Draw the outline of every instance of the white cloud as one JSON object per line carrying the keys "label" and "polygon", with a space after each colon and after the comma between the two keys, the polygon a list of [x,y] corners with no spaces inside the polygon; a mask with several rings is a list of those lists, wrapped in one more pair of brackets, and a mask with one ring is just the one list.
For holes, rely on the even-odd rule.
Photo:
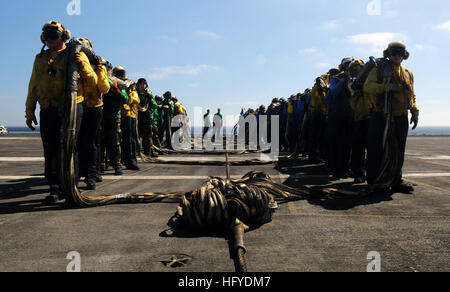
{"label": "white cloud", "polygon": [[322,29],[327,30],[334,30],[338,28],[339,24],[340,21],[338,20],[329,20],[322,24]]}
{"label": "white cloud", "polygon": [[134,73],[130,75],[136,78],[144,76],[151,80],[161,80],[165,79],[171,75],[177,75],[196,76],[204,72],[219,71],[220,69],[219,67],[215,66],[200,64],[202,65],[196,65],[176,66],[158,67],[152,68],[150,73],[145,74],[141,73]]}
{"label": "white cloud", "polygon": [[434,27],[435,30],[445,30],[450,31],[450,20]]}
{"label": "white cloud", "polygon": [[318,63],[316,66],[321,69],[327,68],[328,69],[332,67],[332,65],[328,63],[322,62],[323,63]]}
{"label": "white cloud", "polygon": [[319,49],[318,49],[314,47],[310,48],[308,48],[299,50],[299,53],[302,54],[312,55],[317,54],[319,53]]}
{"label": "white cloud", "polygon": [[371,51],[375,52],[379,52],[386,48],[389,43],[395,40],[405,40],[407,36],[397,33],[390,33],[387,32],[383,33],[377,33],[359,34],[346,37],[349,42],[355,45],[369,46]]}
{"label": "white cloud", "polygon": [[222,36],[214,32],[203,30],[196,30],[194,33],[196,36],[201,37],[217,40],[223,38]]}

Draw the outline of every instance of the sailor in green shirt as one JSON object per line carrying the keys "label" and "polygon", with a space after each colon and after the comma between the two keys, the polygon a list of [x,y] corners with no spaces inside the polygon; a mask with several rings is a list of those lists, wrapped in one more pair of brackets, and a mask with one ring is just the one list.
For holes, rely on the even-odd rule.
{"label": "sailor in green shirt", "polygon": [[138,119],[139,136],[142,140],[142,148],[141,150],[145,156],[158,157],[153,150],[153,139],[155,131],[155,108],[157,108],[155,98],[152,92],[148,87],[146,79],[142,78],[138,80],[137,89],[140,100]]}
{"label": "sailor in green shirt", "polygon": [[100,153],[101,159],[101,169],[106,171],[108,163],[108,159],[115,171],[115,175],[122,175],[120,139],[120,132],[121,110],[123,105],[128,103],[128,95],[124,89],[120,89],[112,74],[113,68],[109,62],[107,63],[108,79],[110,86],[110,90],[103,98],[104,105],[103,106],[102,140]]}
{"label": "sailor in green shirt", "polygon": [[172,135],[172,129],[171,125],[172,119],[174,115],[174,104],[172,100],[172,93],[169,91],[163,95],[164,99],[162,105],[163,109],[162,114],[163,112],[163,123],[162,128],[163,126],[162,135],[165,131],[165,136],[166,146],[167,148],[172,149],[171,137]]}

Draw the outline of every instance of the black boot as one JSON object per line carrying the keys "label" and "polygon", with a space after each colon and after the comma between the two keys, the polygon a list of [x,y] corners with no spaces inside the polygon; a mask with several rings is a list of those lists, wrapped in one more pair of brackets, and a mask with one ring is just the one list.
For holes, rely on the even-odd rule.
{"label": "black boot", "polygon": [[50,195],[49,195],[44,199],[43,203],[46,204],[51,205],[55,204],[59,201],[63,200],[64,198],[61,191],[60,191],[59,187],[51,187],[50,191]]}
{"label": "black boot", "polygon": [[130,163],[125,165],[128,170],[131,170],[138,171],[141,169],[137,166],[138,165],[134,163]]}
{"label": "black boot", "polygon": [[366,179],[365,177],[356,177],[354,181],[354,184],[361,184],[365,183]]}
{"label": "black boot", "polygon": [[87,190],[95,190],[96,188],[96,184],[95,180],[85,180],[85,182]]}
{"label": "black boot", "polygon": [[414,192],[414,188],[411,184],[403,182],[402,180],[399,184],[393,187],[392,188],[392,192],[397,193],[411,194]]}
{"label": "black boot", "polygon": [[114,175],[118,176],[122,176],[123,174],[123,172],[121,168],[120,167],[116,167],[118,168],[115,168],[115,172]]}

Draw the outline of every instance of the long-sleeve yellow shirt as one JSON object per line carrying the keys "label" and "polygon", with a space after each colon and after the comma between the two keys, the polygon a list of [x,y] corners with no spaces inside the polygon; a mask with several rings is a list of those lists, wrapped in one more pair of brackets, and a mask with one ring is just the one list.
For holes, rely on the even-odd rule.
{"label": "long-sleeve yellow shirt", "polygon": [[[35,59],[29,85],[26,103],[26,109],[27,117],[34,112],[38,102],[41,109],[45,109],[51,106],[58,107],[59,105],[61,96],[64,95],[64,61],[68,52],[67,48],[57,51],[47,50],[37,55]],[[84,98],[84,94],[83,87],[87,86],[96,86],[97,82],[97,76],[92,68],[86,55],[82,51],[80,54],[82,61],[80,65],[78,85],[77,103],[83,102]]]}
{"label": "long-sleeve yellow shirt", "polygon": [[177,103],[173,106],[177,107],[178,114],[179,113],[183,115],[186,115],[188,117],[190,116],[188,115],[186,107],[182,105],[182,104],[178,102],[179,103]]}
{"label": "long-sleeve yellow shirt", "polygon": [[355,115],[355,120],[358,121],[364,120],[369,118],[371,114],[371,106],[370,101],[369,99],[364,97],[362,90],[360,90],[354,91],[352,87],[351,88],[352,83],[349,83],[348,86],[351,93],[350,104],[351,109],[354,111]]}
{"label": "long-sleeve yellow shirt", "polygon": [[326,96],[326,92],[322,92],[319,90],[319,86],[317,84],[312,88],[311,95],[311,101],[309,107],[309,111],[313,113],[318,112],[324,115],[326,115],[328,111],[328,107],[325,101]]}
{"label": "long-sleeve yellow shirt", "polygon": [[128,93],[129,97],[128,104],[126,105],[124,105],[122,112],[122,116],[125,117],[137,118],[138,109],[140,102],[140,100],[138,94],[135,90],[132,90]]}
{"label": "long-sleeve yellow shirt", "polygon": [[106,67],[102,66],[95,71],[97,78],[97,83],[95,87],[85,85],[84,90],[85,95],[84,98],[85,103],[88,108],[97,108],[103,106],[103,95],[109,92],[110,88],[110,84],[107,75]]}
{"label": "long-sleeve yellow shirt", "polygon": [[[416,101],[416,96],[414,92],[414,77],[411,71],[401,66],[393,66],[395,75],[393,83],[399,87],[400,87],[400,91],[391,93],[391,108],[393,116],[408,116],[408,110],[415,112],[419,111]],[[382,108],[377,103],[377,96],[385,94],[388,89],[388,85],[378,83],[378,75],[377,70],[375,67],[370,73],[364,85],[364,98],[368,99],[372,112],[381,112]]]}

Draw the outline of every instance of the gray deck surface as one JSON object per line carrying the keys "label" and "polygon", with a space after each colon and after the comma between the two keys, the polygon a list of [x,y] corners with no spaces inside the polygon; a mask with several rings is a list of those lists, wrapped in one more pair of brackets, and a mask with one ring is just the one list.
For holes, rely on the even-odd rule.
{"label": "gray deck surface", "polygon": [[[38,136],[16,136],[0,137],[0,271],[65,271],[69,261],[66,257],[69,252],[76,251],[81,254],[81,271],[126,271],[233,272],[234,268],[225,234],[192,234],[188,232],[170,231],[169,220],[176,210],[176,204],[171,203],[116,205],[87,209],[66,209],[62,206],[43,206],[40,201],[47,195],[47,187],[43,179],[43,163],[41,142]],[[381,254],[381,271],[450,271],[450,137],[411,137],[408,141],[404,172],[407,180],[417,186],[414,195],[399,194],[338,201],[301,201],[280,205],[271,222],[245,235],[249,272],[366,271],[368,252],[375,251]],[[106,174],[104,183],[99,185],[94,194],[114,194],[134,192],[169,192],[188,191],[199,187],[208,176],[225,176],[225,166],[210,166],[140,163],[141,171],[125,171],[122,180],[116,180],[111,171]],[[275,168],[275,164],[231,167],[232,177],[239,177],[253,170],[266,172],[276,180],[293,186],[304,185],[332,185],[348,186],[352,180],[334,181],[327,177],[323,166],[312,166],[305,162],[296,167]],[[186,254],[194,259],[185,267],[174,269],[166,267],[158,261],[173,254]],[[196,155],[167,155],[171,160],[177,157],[189,161]],[[240,159],[254,158],[256,154],[232,157]],[[223,155],[217,156],[208,155],[207,159],[223,159]]]}

